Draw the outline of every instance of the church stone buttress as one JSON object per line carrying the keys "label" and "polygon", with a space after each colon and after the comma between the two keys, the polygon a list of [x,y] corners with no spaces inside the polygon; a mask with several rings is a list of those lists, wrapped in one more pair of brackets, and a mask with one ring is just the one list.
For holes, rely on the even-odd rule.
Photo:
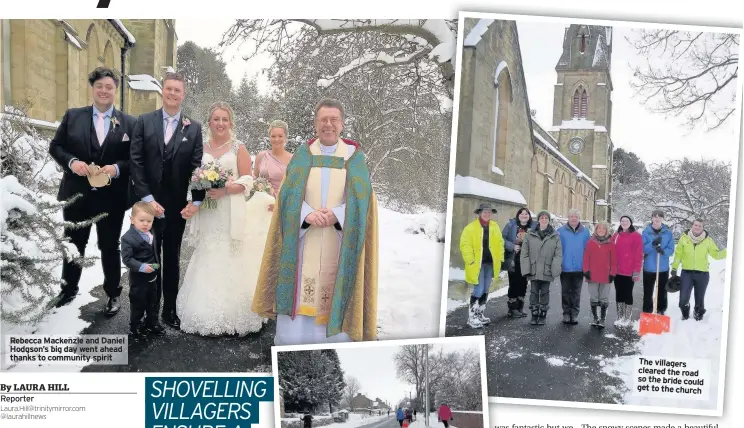
{"label": "church stone buttress", "polygon": [[612,151],[614,150],[609,134],[611,129],[612,107],[611,95],[612,85],[610,69],[612,48],[612,27],[585,25],[571,25],[565,29],[562,54],[556,66],[557,79],[554,89],[553,126],[550,133],[558,143],[560,151],[598,185],[599,189],[596,194],[595,220],[610,220]]}

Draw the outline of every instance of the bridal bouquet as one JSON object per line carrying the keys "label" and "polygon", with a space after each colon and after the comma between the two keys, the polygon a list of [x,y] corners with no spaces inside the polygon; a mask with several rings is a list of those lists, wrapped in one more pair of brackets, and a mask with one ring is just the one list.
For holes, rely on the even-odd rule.
{"label": "bridal bouquet", "polygon": [[256,192],[265,193],[274,196],[274,192],[272,187],[268,180],[264,177],[257,177],[253,182],[253,186],[250,191],[248,198],[249,200]]}
{"label": "bridal bouquet", "polygon": [[[204,190],[224,188],[228,182],[229,176],[228,171],[221,167],[218,162],[210,162],[195,170],[191,177],[190,189],[195,190]],[[206,196],[202,207],[209,209],[215,209],[217,206],[217,201],[213,200]]]}

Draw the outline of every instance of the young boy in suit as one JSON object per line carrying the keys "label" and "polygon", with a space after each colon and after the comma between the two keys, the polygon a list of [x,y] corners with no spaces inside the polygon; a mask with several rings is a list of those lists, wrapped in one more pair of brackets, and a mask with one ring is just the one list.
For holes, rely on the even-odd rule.
{"label": "young boy in suit", "polygon": [[[158,321],[157,315],[158,311],[157,286],[157,271],[159,267],[159,260],[156,248],[155,235],[151,231],[155,215],[155,210],[151,205],[145,202],[137,202],[132,206],[131,220],[132,226],[121,238],[121,253],[123,262],[129,269],[129,277],[130,287],[129,296],[131,312],[130,323],[130,334],[135,340],[147,334],[164,335],[166,331]],[[144,326],[141,318],[146,315]]]}

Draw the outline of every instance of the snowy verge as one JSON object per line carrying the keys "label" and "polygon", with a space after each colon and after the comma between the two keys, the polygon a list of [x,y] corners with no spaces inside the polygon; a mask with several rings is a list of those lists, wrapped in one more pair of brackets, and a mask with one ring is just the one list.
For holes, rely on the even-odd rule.
{"label": "snowy verge", "polygon": [[[444,213],[403,214],[384,208],[379,208],[379,232],[378,327],[380,340],[434,337],[438,336],[439,314],[434,308],[440,307],[442,276],[441,268],[444,250],[444,245],[431,238],[435,227],[438,233],[444,226]],[[412,224],[421,226],[422,222],[428,232],[416,234],[408,232]]]}
{"label": "snowy verge", "polygon": [[[637,344],[636,354],[617,357],[605,363],[604,372],[612,376],[621,378],[625,383],[625,390],[619,391],[623,396],[623,404],[677,408],[690,408],[712,410],[717,409],[723,320],[726,308],[724,300],[725,274],[726,260],[710,262],[710,280],[705,297],[706,313],[703,321],[696,321],[692,318],[682,321],[678,307],[679,293],[668,293],[668,314],[671,319],[670,332],[659,335],[644,335]],[[639,395],[634,388],[634,381],[636,377],[636,362],[639,357],[664,358],[674,362],[694,359],[708,361],[710,365],[709,375],[704,379],[709,391],[708,400],[688,398],[658,398]],[[638,332],[639,323],[637,320],[632,327]],[[694,307],[694,296],[689,303]]]}

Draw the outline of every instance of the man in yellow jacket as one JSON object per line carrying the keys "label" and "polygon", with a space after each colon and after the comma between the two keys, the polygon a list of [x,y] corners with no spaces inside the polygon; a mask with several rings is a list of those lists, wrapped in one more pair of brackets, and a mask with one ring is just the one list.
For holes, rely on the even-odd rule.
{"label": "man in yellow jacket", "polygon": [[703,219],[696,219],[693,223],[691,229],[681,236],[675,250],[671,274],[672,278],[677,277],[677,270],[680,264],[682,265],[681,282],[679,304],[682,314],[682,320],[689,319],[690,306],[689,302],[693,289],[695,298],[694,319],[700,321],[706,311],[704,307],[704,298],[709,280],[709,255],[716,260],[726,259],[727,249],[720,250],[704,229]]}
{"label": "man in yellow jacket", "polygon": [[473,291],[470,299],[468,325],[472,328],[480,328],[489,323],[490,319],[483,316],[490,286],[496,274],[500,271],[501,265],[504,260],[504,242],[499,225],[490,218],[498,211],[487,203],[483,203],[473,212],[479,216],[464,228],[460,239],[460,249],[465,267],[465,279],[468,285],[473,285]]}

